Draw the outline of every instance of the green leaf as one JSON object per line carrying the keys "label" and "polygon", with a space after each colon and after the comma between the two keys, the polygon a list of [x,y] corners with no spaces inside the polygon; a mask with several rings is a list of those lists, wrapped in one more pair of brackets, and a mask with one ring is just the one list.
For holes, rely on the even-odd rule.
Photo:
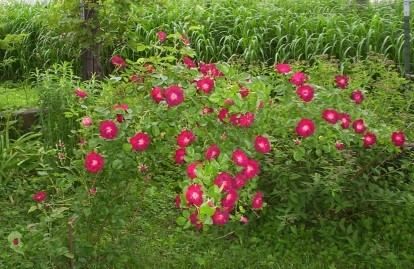
{"label": "green leaf", "polygon": [[209,101],[216,104],[220,102],[221,98],[220,94],[217,92],[212,93],[209,97]]}
{"label": "green leaf", "polygon": [[29,208],[28,213],[35,211],[36,209],[37,211],[38,206],[37,208],[37,205],[33,205]]}
{"label": "green leaf", "polygon": [[151,128],[151,133],[152,131],[153,136],[159,136],[160,132],[159,127],[155,125],[154,124]]}
{"label": "green leaf", "polygon": [[302,160],[303,156],[303,152],[298,150],[295,150],[293,154],[293,157],[295,161],[299,161]]}
{"label": "green leaf", "polygon": [[118,159],[117,159],[113,161],[112,166],[113,169],[118,170],[122,169],[122,168],[124,164],[122,160]]}
{"label": "green leaf", "polygon": [[132,145],[129,143],[124,143],[122,146],[123,151],[128,152],[132,150]]}
{"label": "green leaf", "polygon": [[201,214],[204,214],[208,216],[212,216],[214,214],[215,210],[215,209],[211,207],[205,203],[206,204],[201,205],[199,209]]}
{"label": "green leaf", "polygon": [[73,259],[74,258],[74,254],[69,252],[65,253],[64,256],[66,256],[68,258]]}
{"label": "green leaf", "polygon": [[185,217],[179,216],[176,220],[177,224],[181,226],[184,226],[187,221],[187,219],[183,218]]}

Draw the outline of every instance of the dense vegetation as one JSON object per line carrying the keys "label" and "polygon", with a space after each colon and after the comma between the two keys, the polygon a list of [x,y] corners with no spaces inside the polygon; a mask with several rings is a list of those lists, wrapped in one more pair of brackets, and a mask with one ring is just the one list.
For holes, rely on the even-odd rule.
{"label": "dense vegetation", "polygon": [[[3,6],[0,50],[3,78],[21,82],[7,82],[1,87],[10,102],[0,105],[8,110],[36,104],[40,111],[39,122],[27,133],[9,111],[0,114],[0,268],[358,268],[409,268],[413,266],[414,218],[414,94],[412,82],[400,76],[402,34],[401,29],[401,4],[357,7],[340,1],[204,1],[127,1],[123,4],[109,0],[100,6],[101,32],[94,37],[100,42],[102,62],[107,76],[100,81],[94,79],[83,81],[79,76],[81,51],[92,44],[81,25],[78,2],[57,2],[47,7],[18,5]],[[229,190],[218,178],[224,171],[232,177]],[[234,157],[235,148],[249,157],[246,164]],[[195,185],[203,190],[202,196],[187,195]],[[195,136],[185,143],[179,138],[185,130]],[[138,135],[150,140],[139,143]]]}

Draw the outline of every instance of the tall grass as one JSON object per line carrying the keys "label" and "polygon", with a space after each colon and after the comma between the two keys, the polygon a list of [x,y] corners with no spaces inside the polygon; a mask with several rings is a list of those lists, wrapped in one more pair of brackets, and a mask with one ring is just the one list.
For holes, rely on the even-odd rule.
{"label": "tall grass", "polygon": [[[347,1],[321,0],[303,0],[299,1],[271,0],[258,1],[252,0],[216,0],[204,1],[188,0],[160,1],[146,3],[131,1],[124,14],[116,13],[117,7],[115,1],[106,1],[101,10],[101,35],[103,66],[108,63],[107,59],[114,52],[119,53],[128,58],[137,58],[149,52],[135,52],[136,43],[148,43],[155,40],[155,34],[159,29],[168,33],[185,32],[190,38],[192,47],[196,50],[198,59],[207,62],[212,61],[227,60],[237,56],[248,62],[260,61],[269,64],[294,60],[312,60],[315,55],[328,54],[333,55],[340,59],[348,58],[365,59],[370,51],[383,54],[395,61],[402,71],[403,55],[403,43],[402,2],[363,6],[351,5]],[[67,60],[72,61],[76,70],[80,70],[80,54],[83,44],[76,39],[81,33],[74,25],[79,25],[80,9],[74,5],[69,12],[61,0],[57,0],[47,8],[40,5],[30,6],[17,4],[0,7],[0,20],[5,23],[0,25],[0,40],[8,34],[28,34],[14,50],[0,50],[0,57],[4,60],[13,59],[14,63],[2,67],[2,79],[17,79],[27,75],[36,67],[47,67],[52,63]],[[198,26],[197,30],[188,31],[191,26]],[[411,53],[411,62],[414,62],[414,53]],[[412,33],[412,42],[414,42],[414,33]],[[71,12],[71,16],[66,15]]]}

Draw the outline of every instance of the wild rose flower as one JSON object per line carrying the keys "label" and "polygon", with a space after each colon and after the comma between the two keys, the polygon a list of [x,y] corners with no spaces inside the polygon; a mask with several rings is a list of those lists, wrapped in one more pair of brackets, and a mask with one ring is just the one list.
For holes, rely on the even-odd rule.
{"label": "wild rose flower", "polygon": [[226,192],[233,188],[233,179],[229,174],[225,172],[222,172],[218,174],[214,181],[214,184],[220,188],[222,188],[222,192]]}
{"label": "wild rose flower", "polygon": [[188,187],[185,196],[186,194],[186,198],[188,205],[190,205],[201,206],[203,202],[203,192],[201,186],[198,184],[193,184]]}
{"label": "wild rose flower", "polygon": [[[124,109],[123,110],[125,113],[129,108],[127,104],[117,104],[114,106],[114,110],[120,109]],[[121,123],[124,121],[124,118],[122,114],[117,114],[116,117],[118,122]]]}
{"label": "wild rose flower", "polygon": [[197,66],[194,61],[190,58],[186,56],[184,56],[183,59],[184,64],[189,68],[191,69],[192,68],[196,68]]}
{"label": "wild rose flower", "polygon": [[253,122],[254,122],[255,118],[255,114],[251,112],[247,112],[247,113],[240,115],[239,120],[238,118],[238,122],[240,126],[241,127],[250,127]]}
{"label": "wild rose flower", "polygon": [[185,158],[184,160],[186,154],[185,149],[186,148],[180,148],[176,150],[174,155],[174,159],[177,164],[181,164],[185,162]]}
{"label": "wild rose flower", "polygon": [[116,55],[111,58],[111,61],[114,66],[115,65],[116,68],[125,68],[126,64],[124,60],[120,57]]}
{"label": "wild rose flower", "polygon": [[151,98],[157,103],[159,103],[165,99],[163,92],[163,89],[160,87],[156,87],[151,90]]}
{"label": "wild rose flower", "polygon": [[237,126],[239,123],[239,117],[235,114],[231,114],[229,118],[230,123],[234,126]]}
{"label": "wild rose flower", "polygon": [[211,108],[204,106],[202,109],[202,114],[204,115],[209,114],[214,112],[214,110],[215,109]]}
{"label": "wild rose flower", "polygon": [[315,130],[315,126],[312,120],[304,118],[305,119],[301,119],[297,125],[296,129],[296,133],[301,136],[303,137],[307,137],[311,136],[314,132]]}
{"label": "wild rose flower", "polygon": [[213,223],[215,225],[222,226],[228,222],[229,220],[229,215],[228,211],[224,210],[220,210],[219,208],[216,208],[216,210],[212,217]]}
{"label": "wild rose flower", "polygon": [[271,149],[270,143],[268,139],[262,136],[257,136],[254,143],[256,150],[261,153],[269,153]]}
{"label": "wild rose flower", "polygon": [[167,37],[166,33],[162,31],[158,31],[160,32],[157,32],[157,36],[161,43],[164,43],[166,41],[166,37]]}
{"label": "wild rose flower", "polygon": [[322,114],[322,118],[329,123],[330,123],[334,124],[338,122],[339,118],[339,113],[335,110],[329,109],[325,109]]}
{"label": "wild rose flower", "polygon": [[344,129],[348,129],[350,126],[351,120],[350,115],[349,115],[345,113],[341,113],[339,116],[339,120],[341,121],[341,127]]}
{"label": "wild rose flower", "polygon": [[344,144],[340,142],[337,142],[335,145],[336,149],[340,150],[344,150],[345,148]]}
{"label": "wild rose flower", "polygon": [[287,74],[291,72],[291,68],[290,65],[286,64],[279,64],[275,65],[275,67],[276,71],[282,74]]}
{"label": "wild rose flower", "polygon": [[248,179],[252,179],[253,178],[257,175],[258,175],[260,171],[259,168],[259,164],[256,160],[252,159],[249,159],[246,165],[244,166],[243,173]]}
{"label": "wild rose flower", "polygon": [[344,89],[348,86],[349,78],[350,77],[340,75],[336,75],[335,78],[335,80],[336,86],[342,89]]}
{"label": "wild rose flower", "polygon": [[309,85],[303,85],[298,87],[296,93],[297,91],[298,96],[305,102],[309,102],[313,99],[314,95],[314,88]]}
{"label": "wild rose flower", "polygon": [[359,90],[352,92],[351,95],[351,99],[357,104],[361,104],[364,99],[363,93]]}
{"label": "wild rose flower", "polygon": [[130,81],[133,83],[144,83],[145,81],[144,77],[142,75],[136,76],[138,75],[134,74],[130,77]]}
{"label": "wild rose flower", "polygon": [[248,88],[238,83],[239,88],[240,88],[239,92],[242,98],[246,98],[249,95],[250,91]]}
{"label": "wild rose flower", "polygon": [[146,68],[148,74],[152,74],[155,70],[155,68],[152,64],[148,63],[144,63],[143,66],[145,68]]}
{"label": "wild rose flower", "polygon": [[165,96],[166,101],[169,107],[176,106],[178,105],[184,101],[184,93],[182,89],[178,86],[171,86],[166,89],[164,94]]}
{"label": "wild rose flower", "polygon": [[15,244],[15,246],[19,245],[19,238],[14,238],[12,242],[14,246]]}
{"label": "wild rose flower", "polygon": [[40,202],[46,199],[47,195],[46,192],[40,191],[42,192],[38,192],[33,195],[33,198],[36,202]]}
{"label": "wild rose flower", "polygon": [[80,89],[76,89],[74,92],[76,95],[83,99],[86,98],[88,94],[86,93],[88,92],[83,91]]}
{"label": "wild rose flower", "polygon": [[186,147],[190,145],[194,140],[195,142],[195,137],[193,133],[191,131],[187,130],[184,130],[178,135],[177,140],[177,144],[181,147]]}
{"label": "wild rose flower", "polygon": [[106,139],[110,140],[115,138],[118,132],[118,129],[115,122],[111,121],[102,121],[100,125],[100,136]]}
{"label": "wild rose flower", "polygon": [[207,94],[211,93],[211,92],[214,87],[214,80],[208,77],[204,77],[204,78],[199,80],[196,82],[197,88],[198,90],[203,92]]}
{"label": "wild rose flower", "polygon": [[97,189],[94,187],[90,189],[89,192],[91,196],[95,196],[97,192]]}
{"label": "wild rose flower", "polygon": [[264,194],[261,192],[257,192],[254,196],[252,202],[252,206],[254,210],[258,210],[258,209],[262,208],[263,204],[262,196],[263,198]]}
{"label": "wild rose flower", "polygon": [[229,98],[225,100],[225,104],[230,106],[234,104],[234,101],[231,99]]}
{"label": "wild rose flower", "polygon": [[305,83],[308,79],[307,75],[301,72],[297,72],[293,74],[290,80],[291,83],[297,86],[300,86]]}
{"label": "wild rose flower", "polygon": [[220,122],[224,122],[223,120],[228,117],[228,110],[227,108],[223,108],[219,111],[218,118]]}
{"label": "wild rose flower", "polygon": [[366,129],[366,127],[364,123],[363,119],[358,119],[353,122],[353,128],[355,132],[355,133],[360,134],[364,133]]}
{"label": "wild rose flower", "polygon": [[374,144],[375,144],[377,139],[375,134],[370,132],[368,132],[364,135],[363,139],[363,143],[364,147],[369,147]]}
{"label": "wild rose flower", "polygon": [[145,150],[149,147],[150,143],[150,139],[148,135],[145,133],[137,133],[135,136],[131,137],[129,142],[130,142],[131,145],[133,150],[137,151],[141,151]]}
{"label": "wild rose flower", "polygon": [[87,154],[85,158],[85,165],[86,169],[90,172],[95,173],[99,172],[103,167],[104,163],[104,161],[103,157],[99,154],[94,152],[91,152]]}
{"label": "wild rose flower", "polygon": [[391,137],[391,141],[393,142],[395,146],[399,147],[403,146],[406,140],[404,133],[400,131],[401,132],[393,132]]}
{"label": "wild rose flower", "polygon": [[239,189],[243,187],[244,187],[247,182],[247,176],[242,173],[237,174],[234,178],[233,183],[233,184],[235,188]]}
{"label": "wild rose flower", "polygon": [[87,127],[91,125],[92,123],[92,119],[88,117],[84,117],[83,119],[82,117],[82,125],[85,127]]}
{"label": "wild rose flower", "polygon": [[249,222],[248,221],[248,219],[246,217],[242,216],[241,215],[240,222],[245,223]]}
{"label": "wild rose flower", "polygon": [[224,198],[221,199],[221,203],[222,207],[228,211],[231,211],[238,198],[238,194],[236,190],[234,189],[230,189],[226,194]]}
{"label": "wild rose flower", "polygon": [[201,230],[203,226],[203,222],[202,221],[198,219],[199,212],[197,209],[194,213],[189,216],[189,219],[192,224],[195,225],[195,226],[197,230]]}
{"label": "wild rose flower", "polygon": [[232,155],[232,159],[235,164],[239,166],[246,166],[248,162],[248,158],[244,151],[240,150],[241,149],[238,149],[234,150]]}
{"label": "wild rose flower", "polygon": [[192,179],[193,179],[197,177],[196,173],[197,169],[198,164],[199,165],[202,166],[202,163],[198,161],[197,161],[195,162],[194,162],[190,164],[189,165],[186,170],[187,173],[191,180]]}
{"label": "wild rose flower", "polygon": [[200,71],[204,76],[216,77],[219,76],[224,76],[224,74],[218,69],[216,67],[214,63],[206,64],[202,62],[201,61],[199,65]]}
{"label": "wild rose flower", "polygon": [[220,154],[221,153],[219,147],[216,145],[218,144],[214,144],[208,148],[205,154],[205,156],[206,160],[210,161],[212,159],[217,159],[217,158]]}

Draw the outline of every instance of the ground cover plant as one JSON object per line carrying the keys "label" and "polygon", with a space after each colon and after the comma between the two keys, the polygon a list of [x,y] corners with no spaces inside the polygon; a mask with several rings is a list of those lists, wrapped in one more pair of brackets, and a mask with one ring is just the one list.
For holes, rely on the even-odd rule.
{"label": "ground cover plant", "polygon": [[139,44],[140,51],[153,51],[153,56],[132,61],[113,54],[110,60],[115,72],[103,81],[81,81],[66,62],[36,75],[42,99],[49,109],[45,115],[45,149],[39,148],[37,174],[8,183],[3,202],[11,208],[2,212],[2,233],[7,240],[2,250],[1,263],[6,267],[98,268],[103,265],[112,268],[160,268],[212,268],[258,268],[339,268],[360,267],[369,268],[410,267],[414,258],[410,252],[413,213],[413,152],[402,145],[413,139],[413,92],[403,88],[410,83],[399,76],[383,56],[373,55],[364,62],[343,62],[322,55],[311,65],[305,62],[278,63],[266,69],[226,63],[203,63],[194,59],[196,54],[181,33],[158,32],[146,43]]}
{"label": "ground cover plant", "polygon": [[[31,6],[18,4],[1,6],[2,22],[0,33],[0,56],[3,61],[1,67],[3,80],[28,78],[33,70],[39,67],[46,68],[55,63],[65,60],[74,62],[75,73],[80,74],[82,68],[80,62],[82,51],[97,41],[101,48],[102,65],[106,67],[113,51],[125,58],[134,59],[151,55],[152,51],[142,51],[137,45],[142,42],[148,42],[157,31],[176,32],[186,31],[199,60],[206,62],[225,61],[235,58],[240,58],[247,62],[264,62],[270,65],[275,62],[285,62],[289,60],[302,60],[313,61],[313,56],[324,54],[334,55],[341,60],[348,58],[365,59],[373,51],[387,56],[394,60],[401,71],[403,60],[403,48],[402,5],[400,1],[384,4],[373,4],[365,6],[350,4],[346,1],[281,1],[277,0],[255,1],[214,0],[202,2],[189,0],[178,1],[125,1],[121,3],[114,1],[104,1],[97,8],[100,13],[99,24],[102,30],[94,35],[85,34],[84,22],[80,18],[78,1],[54,1],[46,7],[39,5]],[[111,71],[106,68],[106,73]]]}

